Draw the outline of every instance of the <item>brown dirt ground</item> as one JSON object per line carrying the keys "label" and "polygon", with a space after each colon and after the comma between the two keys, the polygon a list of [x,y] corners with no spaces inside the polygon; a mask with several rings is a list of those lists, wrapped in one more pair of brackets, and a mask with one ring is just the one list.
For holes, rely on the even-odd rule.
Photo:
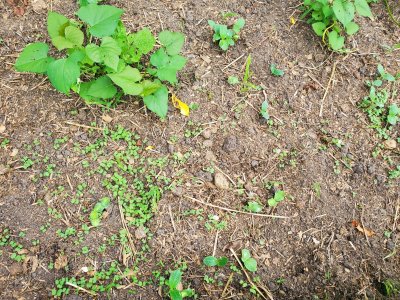
{"label": "brown dirt ground", "polygon": [[[386,176],[389,165],[383,160],[370,155],[380,141],[368,126],[368,119],[357,107],[357,102],[368,92],[363,83],[372,78],[379,62],[394,74],[400,70],[398,52],[386,53],[384,47],[400,41],[400,30],[390,22],[381,4],[373,5],[376,20],[361,19],[361,31],[349,40],[349,45],[357,50],[348,55],[330,54],[306,24],[300,21],[291,27],[289,20],[291,15],[297,15],[298,0],[232,1],[111,1],[125,10],[124,20],[131,31],[146,25],[156,32],[164,28],[181,31],[187,36],[184,53],[189,59],[188,65],[180,74],[180,83],[175,92],[185,102],[196,102],[201,106],[187,119],[172,108],[166,122],[160,122],[153,114],[146,114],[139,104],[130,101],[108,112],[96,107],[88,107],[74,95],[69,98],[56,92],[42,76],[16,73],[12,68],[19,51],[29,42],[46,40],[45,11],[34,11],[28,5],[23,16],[16,16],[5,0],[0,3],[0,37],[4,40],[0,47],[0,123],[7,127],[1,137],[10,139],[10,145],[0,149],[0,166],[10,166],[10,171],[0,175],[0,228],[9,227],[16,236],[22,229],[27,231],[26,237],[16,239],[29,251],[29,255],[38,258],[39,266],[33,273],[12,262],[5,248],[0,258],[0,299],[48,299],[55,279],[73,274],[86,264],[119,258],[119,249],[109,252],[107,257],[79,256],[80,248],[59,239],[54,231],[67,228],[63,222],[53,220],[47,234],[40,234],[39,228],[49,220],[46,206],[32,205],[62,184],[68,188],[67,174],[74,188],[85,174],[81,167],[69,162],[77,160],[71,150],[75,141],[93,140],[100,134],[81,127],[67,125],[65,121],[89,125],[94,121],[100,127],[105,125],[101,118],[106,113],[112,117],[112,126],[120,124],[140,134],[161,154],[192,152],[191,158],[185,166],[184,184],[181,191],[165,194],[153,219],[148,225],[153,235],[148,261],[140,270],[141,276],[149,276],[161,259],[165,265],[164,270],[173,269],[177,261],[186,261],[188,266],[183,282],[195,289],[200,299],[220,299],[224,287],[204,283],[202,276],[213,273],[201,264],[202,259],[213,252],[216,232],[204,229],[205,220],[181,215],[188,209],[204,209],[204,216],[215,214],[228,222],[228,227],[218,233],[216,256],[225,255],[234,260],[228,249],[231,242],[250,249],[259,264],[257,274],[277,299],[382,299],[377,283],[385,279],[400,280],[399,254],[383,259],[398,247],[400,224],[396,215],[400,197],[399,180],[389,181]],[[263,181],[280,181],[290,197],[273,210],[264,209],[263,213],[272,213],[292,217],[284,220],[227,213],[193,202],[181,195],[186,195],[221,206],[240,209],[252,195],[257,194],[265,205],[272,192],[263,187]],[[212,44],[207,19],[220,20],[221,11],[235,11],[247,20],[241,40],[225,54]],[[252,54],[253,82],[264,85],[275,125],[271,127],[261,122],[258,109],[264,100],[263,92],[252,92],[244,96],[226,82],[228,75],[241,75],[247,54]],[[31,156],[33,152],[48,156],[62,174],[32,182],[32,176],[42,171],[45,165],[40,163],[25,171],[17,168],[23,156]],[[118,231],[120,221],[117,210],[113,210],[101,228],[91,233],[84,244],[97,245],[97,241]],[[114,290],[108,299],[161,299],[157,284],[137,289],[137,296],[129,296],[125,290]],[[212,176],[203,170],[212,165],[214,159],[217,167],[229,176],[236,185],[221,191],[212,184]],[[253,296],[238,281],[243,277],[235,276],[226,293],[232,299],[249,299]],[[51,1],[52,9],[72,18],[76,6],[74,1]],[[327,144],[327,151],[320,151],[319,147],[324,144],[322,129],[346,142],[342,150]],[[46,266],[58,256],[61,250],[68,256],[69,270],[47,270]],[[337,63],[332,86],[324,102],[323,117],[319,116],[321,101],[335,62]],[[368,239],[350,225],[353,220],[362,221],[364,226],[376,232]],[[190,120],[204,131],[196,137],[184,138]],[[67,135],[72,140],[60,151],[53,150],[53,140]],[[271,62],[286,70],[283,78],[271,77],[269,69]],[[351,160],[351,169],[339,163],[340,175],[334,172],[335,160]],[[220,272],[219,278],[225,285],[231,271],[227,268]],[[288,151],[290,156],[280,161],[275,148]],[[82,222],[72,213],[68,219],[79,228]],[[321,183],[321,194],[318,198],[313,188],[315,182]],[[399,151],[387,154],[399,165]],[[93,182],[94,200],[102,183]],[[167,141],[174,135],[181,138],[171,147]],[[33,248],[30,242],[35,239],[41,240],[39,246]],[[84,292],[80,297],[67,299],[90,299]],[[393,231],[390,238],[384,237],[384,231]],[[278,278],[284,278],[284,284],[275,283]],[[36,138],[40,141],[39,147],[32,144]],[[229,150],[225,144],[235,139]],[[58,207],[68,207],[55,199]]]}

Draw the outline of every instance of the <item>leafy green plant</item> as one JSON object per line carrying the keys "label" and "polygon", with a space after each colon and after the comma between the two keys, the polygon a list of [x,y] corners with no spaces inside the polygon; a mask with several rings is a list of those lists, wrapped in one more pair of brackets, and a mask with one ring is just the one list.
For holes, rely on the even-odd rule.
{"label": "leafy green plant", "polygon": [[219,45],[222,50],[227,51],[230,46],[234,46],[236,41],[240,38],[239,34],[241,30],[244,26],[245,25],[245,21],[243,18],[239,18],[234,24],[231,29],[227,27],[229,26],[215,23],[213,20],[208,20],[208,23],[214,31],[213,40],[214,42],[218,42]]}
{"label": "leafy green plant", "polygon": [[300,18],[303,19],[308,16],[307,23],[311,24],[314,31],[318,36],[322,37],[322,41],[326,44],[327,43],[332,50],[337,51],[341,50],[344,47],[346,35],[353,35],[359,30],[359,26],[354,20],[356,13],[361,16],[373,19],[373,16],[369,4],[372,0],[304,0],[302,7],[303,13]]}
{"label": "leafy green plant", "polygon": [[284,75],[284,71],[280,69],[279,70],[275,64],[271,64],[270,66],[270,70],[272,75],[278,77],[282,77]]}
{"label": "leafy green plant", "polygon": [[[63,53],[62,57],[57,59],[48,55],[49,47],[46,43],[38,42],[27,45],[18,58],[15,64],[16,71],[46,74],[55,89],[69,96],[71,89],[88,103],[112,106],[120,102],[123,95],[140,96],[147,108],[162,118],[166,117],[168,109],[168,89],[165,83],[177,84],[177,72],[185,66],[187,59],[180,55],[186,37],[181,33],[169,31],[163,31],[159,33],[158,40],[161,46],[153,52],[156,47],[156,39],[148,28],[144,28],[135,33],[128,33],[120,18],[124,11],[116,7],[108,5],[98,5],[96,0],[79,0],[81,6],[77,13],[80,21],[69,19],[57,12],[49,12],[47,22],[48,33],[55,48]],[[150,60],[146,60],[147,55],[150,55]]]}
{"label": "leafy green plant", "polygon": [[96,227],[100,225],[101,218],[104,211],[105,210],[109,207],[110,203],[110,198],[106,197],[104,198],[103,198],[98,202],[96,204],[90,214],[89,218],[92,225]]}
{"label": "leafy green plant", "polygon": [[181,286],[182,275],[182,271],[178,269],[172,272],[171,273],[169,278],[166,283],[169,288],[169,295],[172,300],[180,300],[186,297],[190,297],[195,295],[194,291],[191,289],[182,289]]}
{"label": "leafy green plant", "polygon": [[253,258],[252,258],[249,250],[247,249],[242,249],[241,255],[241,259],[246,269],[251,272],[256,272],[257,270],[257,261]]}
{"label": "leafy green plant", "polygon": [[280,202],[284,200],[286,195],[284,191],[280,190],[276,191],[273,198],[268,199],[268,205],[272,207],[276,207]]}
{"label": "leafy green plant", "polygon": [[392,125],[396,125],[400,118],[400,108],[395,104],[393,104],[389,106],[389,108],[387,118],[387,122]]}
{"label": "leafy green plant", "polygon": [[221,267],[225,266],[228,262],[228,261],[227,257],[223,257],[217,258],[213,256],[208,256],[203,259],[203,264],[207,266],[212,267],[216,266]]}

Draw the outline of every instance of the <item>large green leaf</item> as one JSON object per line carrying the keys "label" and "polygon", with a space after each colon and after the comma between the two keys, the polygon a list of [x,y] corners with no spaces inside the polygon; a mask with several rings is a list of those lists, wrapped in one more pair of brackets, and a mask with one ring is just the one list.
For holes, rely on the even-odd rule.
{"label": "large green leaf", "polygon": [[159,35],[159,39],[162,45],[164,45],[166,49],[166,51],[170,56],[179,54],[183,46],[185,40],[185,36],[181,33],[177,32],[166,31],[162,31]]}
{"label": "large green leaf", "polygon": [[159,117],[164,118],[166,117],[168,110],[168,91],[167,87],[163,86],[162,85],[154,94],[144,97],[143,99],[144,103],[149,110],[150,110],[159,116]]}
{"label": "large green leaf", "polygon": [[109,37],[104,37],[100,46],[93,44],[88,44],[86,47],[86,53],[89,58],[95,62],[100,63],[104,62],[105,65],[111,68],[116,72],[118,68],[119,58],[120,53],[121,55],[121,49],[118,44],[113,38]]}
{"label": "large green leaf", "polygon": [[355,10],[353,2],[346,0],[334,0],[333,3],[332,7],[336,17],[343,25],[346,28],[347,24],[354,20]]}
{"label": "large green leaf", "polygon": [[38,42],[40,43],[35,43],[27,45],[21,53],[16,61],[15,66],[16,70],[20,72],[47,73],[48,65],[55,59],[47,56],[49,49],[47,44]]}
{"label": "large green leaf", "polygon": [[365,0],[355,0],[354,3],[355,8],[358,14],[365,17],[369,17],[369,18],[373,19],[373,16],[371,10],[367,1]]}
{"label": "large green leaf", "polygon": [[89,30],[92,35],[98,37],[102,37],[109,36],[113,34],[124,11],[121,9],[108,5],[103,5],[89,4],[86,6],[84,6],[79,9],[77,14],[79,18],[83,21],[87,23],[91,26]]}
{"label": "large green leaf", "polygon": [[57,37],[60,36],[64,36],[65,28],[70,24],[69,19],[62,15],[58,13],[49,11],[48,15],[47,24],[48,33],[52,40]]}
{"label": "large green leaf", "polygon": [[142,75],[140,73],[138,69],[130,67],[131,66],[126,66],[122,71],[118,73],[108,74],[107,76],[117,85],[122,88],[125,94],[134,95],[140,95],[143,91],[143,86],[137,82],[141,80],[142,79]]}
{"label": "large green leaf", "polygon": [[341,49],[344,45],[344,37],[340,36],[336,31],[330,31],[328,35],[329,44],[332,49],[336,51]]}
{"label": "large green leaf", "polygon": [[140,96],[145,97],[154,93],[162,86],[161,82],[159,80],[153,81],[147,80],[145,80],[142,82],[141,83],[143,90],[140,94]]}
{"label": "large green leaf", "polygon": [[72,85],[77,82],[80,75],[80,69],[78,65],[74,60],[66,59],[61,59],[53,61],[49,65],[47,71],[48,76],[50,81],[55,88],[59,91],[65,94],[69,94]]}
{"label": "large green leaf", "polygon": [[172,272],[169,278],[169,284],[168,284],[171,289],[177,288],[178,285],[181,281],[182,273],[179,269]]}
{"label": "large green leaf", "polygon": [[73,48],[77,46],[81,46],[83,44],[84,36],[83,32],[78,28],[74,26],[67,26],[63,34],[55,37],[52,40],[53,45],[59,50],[67,49],[69,48]]}
{"label": "large green leaf", "polygon": [[87,92],[88,95],[97,98],[105,99],[109,99],[113,98],[116,94],[117,93],[117,89],[114,85],[110,78],[106,76],[102,76],[97,79],[91,82],[91,84]]}

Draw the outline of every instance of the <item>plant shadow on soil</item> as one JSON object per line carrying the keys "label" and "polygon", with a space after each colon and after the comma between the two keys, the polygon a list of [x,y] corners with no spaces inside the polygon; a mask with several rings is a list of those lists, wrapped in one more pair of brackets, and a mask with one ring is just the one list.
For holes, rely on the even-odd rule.
{"label": "plant shadow on soil", "polygon": [[[181,100],[200,104],[187,119],[171,108],[167,121],[162,122],[131,99],[117,108],[108,111],[84,105],[75,95],[66,97],[55,92],[42,76],[16,73],[12,66],[18,53],[27,43],[46,39],[45,11],[34,12],[29,5],[23,16],[15,16],[9,6],[1,2],[0,54],[0,124],[6,125],[0,141],[10,140],[0,148],[0,230],[10,229],[10,239],[21,245],[0,247],[0,299],[50,299],[55,280],[67,277],[88,278],[105,263],[109,271],[111,261],[118,261],[118,268],[112,271],[122,278],[124,288],[100,294],[97,299],[167,299],[166,288],[159,289],[160,277],[179,267],[184,269],[183,284],[194,289],[201,299],[220,299],[231,272],[235,274],[224,295],[236,299],[248,299],[255,297],[240,282],[244,277],[228,267],[217,269],[205,267],[201,261],[215,251],[217,256],[228,256],[231,263],[236,264],[228,248],[249,249],[258,262],[257,277],[279,299],[383,299],[381,282],[386,279],[400,280],[398,254],[386,257],[397,249],[400,227],[396,215],[399,203],[399,180],[387,179],[388,162],[371,156],[380,140],[368,125],[368,119],[356,106],[368,92],[363,83],[375,76],[377,63],[382,63],[392,74],[399,70],[398,52],[386,53],[383,47],[395,44],[400,38],[399,30],[389,21],[382,5],[373,5],[376,21],[360,20],[361,31],[348,42],[359,50],[345,57],[329,53],[320,44],[307,25],[301,22],[291,26],[289,19],[298,1],[183,1],[151,1],[132,3],[128,1],[110,2],[126,11],[123,18],[133,31],[146,25],[156,32],[166,28],[184,32],[187,37],[184,53],[189,59],[188,65],[180,74],[180,85],[176,92]],[[94,174],[102,161],[114,160],[113,168],[138,168],[141,157],[146,168],[151,157],[151,179],[162,191],[162,198],[147,206],[152,216],[143,228],[139,224],[129,225],[140,268],[126,272],[124,264],[132,266],[132,257],[126,254],[131,246],[123,226],[116,196],[123,184],[118,184],[118,190],[108,189],[105,181],[118,182],[113,173]],[[207,19],[221,20],[220,12],[234,11],[247,20],[238,44],[226,53],[221,53],[213,42]],[[229,75],[242,76],[247,54],[252,54],[252,81],[265,87],[274,125],[263,124],[258,109],[265,98],[262,92],[250,92],[244,95],[226,82]],[[264,206],[263,213],[290,216],[290,219],[275,219],[229,213],[191,201],[185,195],[219,206],[243,210],[248,201],[255,199]],[[87,229],[91,209],[102,197],[111,197],[112,204],[103,217],[100,227]],[[109,138],[102,147],[92,146],[104,138],[103,128],[117,130],[120,125],[131,133],[135,143],[129,146],[127,141]],[[276,188],[272,181],[289,196],[274,209],[268,208],[267,202]],[[74,2],[52,1],[52,9],[71,17],[76,8]],[[320,103],[331,74],[333,63],[337,62],[334,83],[330,90],[320,118]],[[213,176],[222,171],[229,176],[228,189],[216,188]],[[353,219],[376,233],[368,238],[352,226]],[[283,78],[271,77],[269,66],[274,63],[286,72]],[[326,135],[341,139],[345,144],[340,148],[326,143]],[[66,299],[92,299],[84,290],[75,298],[71,294]],[[204,282],[204,274],[216,279],[214,283]],[[140,158],[135,157],[134,145],[140,148]],[[71,226],[77,230],[76,234],[65,232]],[[134,215],[127,223],[144,218]],[[128,190],[134,197],[140,188]],[[399,164],[398,152],[391,157]],[[128,156],[115,154],[133,150]],[[133,186],[133,177],[129,177],[128,187]],[[106,251],[97,251],[104,244]]]}

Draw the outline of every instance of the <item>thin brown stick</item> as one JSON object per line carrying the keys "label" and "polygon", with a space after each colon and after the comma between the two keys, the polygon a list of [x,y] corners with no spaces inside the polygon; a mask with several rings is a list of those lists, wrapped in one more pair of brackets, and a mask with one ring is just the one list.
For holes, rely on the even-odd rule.
{"label": "thin brown stick", "polygon": [[122,224],[127,233],[128,241],[129,241],[129,245],[131,249],[133,255],[137,254],[136,253],[136,250],[132,240],[132,237],[130,232],[126,224],[126,221],[123,212],[122,205],[119,203],[118,203]]}
{"label": "thin brown stick", "polygon": [[246,277],[251,286],[253,286],[263,299],[267,300],[267,298],[262,292],[260,289],[261,288],[267,295],[270,300],[273,300],[273,296],[272,294],[267,288],[263,287],[260,286],[260,288],[253,282],[251,278],[242,264],[235,251],[231,248],[230,249],[230,250],[239,264],[245,274]]}
{"label": "thin brown stick", "polygon": [[395,210],[395,214],[392,228],[392,232],[395,232],[396,226],[396,225],[398,218],[400,207],[400,199],[397,199],[397,205]]}
{"label": "thin brown stick", "polygon": [[225,296],[225,294],[229,286],[232,281],[234,273],[231,273],[225,286],[223,291],[221,295],[221,299],[223,299]]}
{"label": "thin brown stick", "polygon": [[332,70],[328,84],[326,88],[325,87],[325,92],[323,97],[321,101],[319,116],[320,117],[322,117],[323,113],[324,102],[326,98],[329,91],[329,89],[331,85],[335,72],[337,63],[339,62],[335,61],[333,65]]}
{"label": "thin brown stick", "polygon": [[292,217],[285,216],[273,215],[254,213],[242,211],[237,210],[219,206],[215,205],[205,202],[202,201],[189,196],[184,195],[186,196],[185,197],[195,202],[211,207],[226,211],[244,214],[255,216],[263,217],[267,217],[281,219],[288,219]]}
{"label": "thin brown stick", "polygon": [[102,128],[96,127],[80,124],[69,121],[65,121],[65,123],[71,125],[84,128],[97,130],[101,131],[105,130]]}
{"label": "thin brown stick", "polygon": [[174,232],[176,232],[176,228],[175,223],[173,217],[172,210],[170,205],[168,205],[168,209],[170,217]]}
{"label": "thin brown stick", "polygon": [[367,243],[369,246],[370,248],[371,246],[371,245],[369,241],[368,235],[367,234],[367,230],[365,230],[366,227],[364,225],[364,220],[363,222],[364,216],[364,202],[362,205],[361,217],[360,221],[361,219],[361,223],[363,230],[363,232],[365,236]]}
{"label": "thin brown stick", "polygon": [[218,240],[219,231],[217,231],[216,234],[214,242],[213,253],[212,255],[215,257],[216,251]]}
{"label": "thin brown stick", "polygon": [[72,283],[68,282],[66,282],[66,285],[68,285],[79,290],[87,293],[93,296],[97,296],[97,294],[96,293],[83,288]]}

